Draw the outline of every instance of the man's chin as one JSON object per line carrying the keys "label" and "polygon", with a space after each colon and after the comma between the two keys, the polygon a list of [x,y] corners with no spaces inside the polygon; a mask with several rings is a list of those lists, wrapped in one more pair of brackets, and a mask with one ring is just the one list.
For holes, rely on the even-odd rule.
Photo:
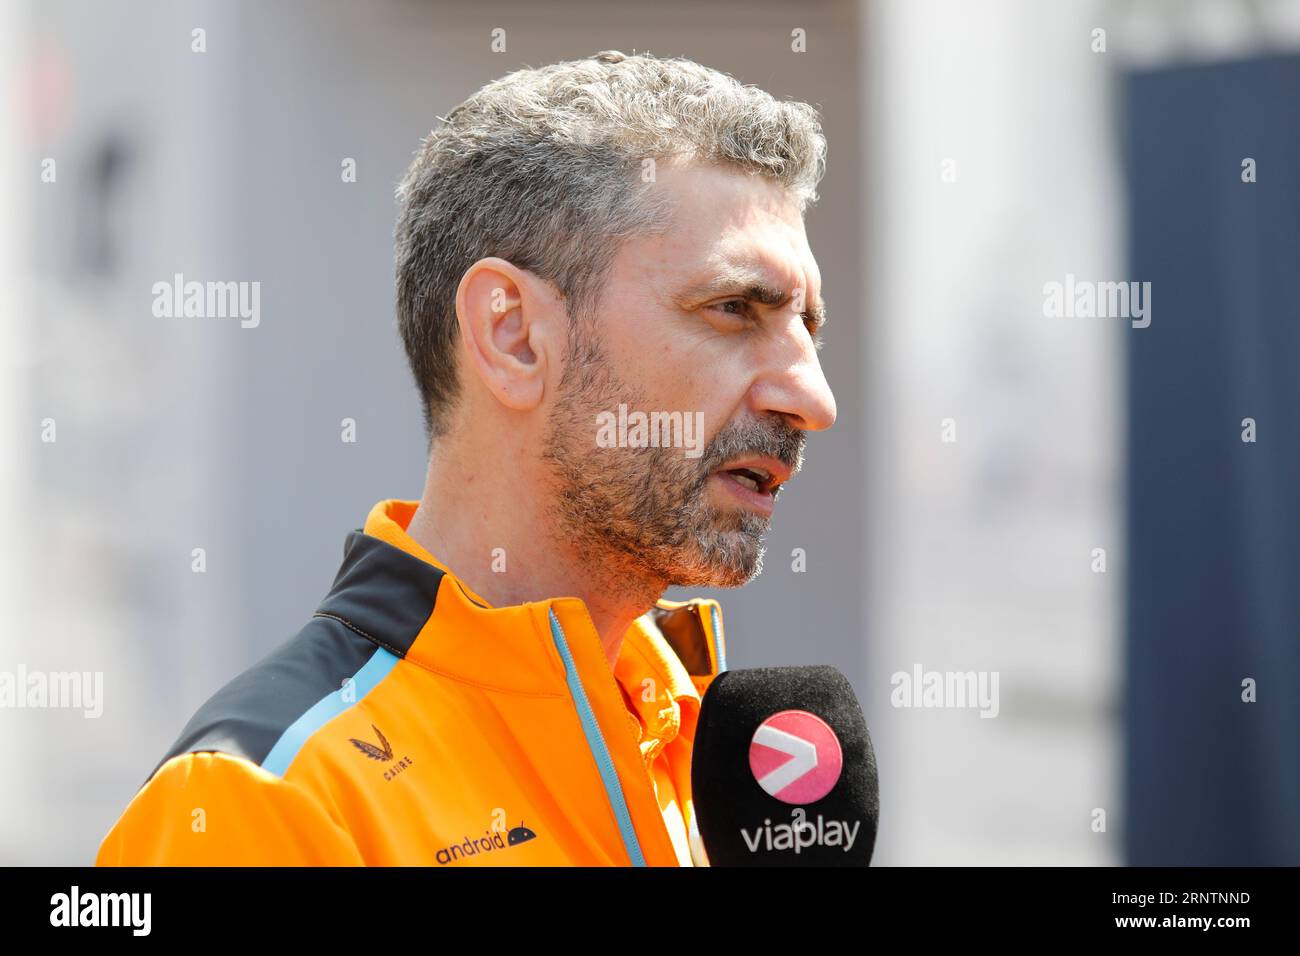
{"label": "man's chin", "polygon": [[[686,587],[738,588],[750,582],[761,572],[765,548],[748,540],[727,541],[722,550],[702,555],[688,567],[679,568],[669,581],[670,585]],[[742,535],[727,534],[726,538],[746,538]]]}

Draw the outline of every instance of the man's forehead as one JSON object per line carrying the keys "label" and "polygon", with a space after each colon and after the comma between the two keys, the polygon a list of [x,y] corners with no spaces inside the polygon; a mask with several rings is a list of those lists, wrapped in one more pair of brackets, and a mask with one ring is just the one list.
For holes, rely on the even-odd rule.
{"label": "man's forehead", "polygon": [[658,185],[673,195],[668,221],[661,237],[702,262],[705,258],[742,260],[752,256],[755,248],[765,251],[785,247],[805,260],[810,259],[802,214],[793,196],[782,186],[760,175],[743,173],[725,167],[690,165],[671,168]]}
{"label": "man's forehead", "polygon": [[[633,238],[621,251],[616,267],[635,282],[649,281],[678,303],[692,297],[698,301],[713,295],[753,291],[760,302],[780,292],[783,300],[802,290],[803,297],[820,299],[820,275],[808,244],[802,215],[785,189],[763,178],[717,167],[690,165],[672,168],[665,181],[678,194],[670,220],[661,231]],[[691,196],[681,196],[685,184]]]}

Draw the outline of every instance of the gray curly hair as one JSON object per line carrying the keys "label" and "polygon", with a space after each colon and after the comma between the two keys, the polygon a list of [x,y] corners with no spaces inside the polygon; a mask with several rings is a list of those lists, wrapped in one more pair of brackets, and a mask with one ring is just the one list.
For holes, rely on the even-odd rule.
{"label": "gray curly hair", "polygon": [[421,397],[429,442],[446,433],[457,394],[455,294],[464,272],[481,257],[498,256],[552,283],[568,304],[571,344],[582,318],[594,315],[608,271],[623,239],[664,230],[672,212],[651,189],[636,187],[645,160],[719,164],[771,178],[789,190],[803,213],[825,171],[826,145],[816,110],[806,103],[777,100],[763,90],[686,59],[605,51],[589,58],[516,71],[490,83],[452,110],[425,140],[395,193],[400,207],[395,232],[396,307],[399,329]]}

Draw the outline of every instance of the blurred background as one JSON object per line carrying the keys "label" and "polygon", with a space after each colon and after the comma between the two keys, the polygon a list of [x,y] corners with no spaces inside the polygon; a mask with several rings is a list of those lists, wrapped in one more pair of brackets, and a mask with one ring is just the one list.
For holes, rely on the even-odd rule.
{"label": "blurred background", "polygon": [[[103,714],[0,707],[0,864],[84,864],[194,710],[218,688],[298,630],[331,584],[346,536],[380,498],[419,498],[426,464],[418,404],[393,322],[393,188],[437,117],[505,72],[612,49],[687,57],[822,111],[830,162],[807,224],[831,317],[822,359],[840,409],[836,427],[809,440],[806,469],[781,499],[762,576],[721,600],[731,668],[829,662],[849,675],[864,705],[880,764],[882,812],[875,864],[1300,864],[1300,245],[1300,2],[769,1],[549,2],[384,0],[368,3],[5,0],[0,6],[0,514],[5,532],[0,557],[0,670],[103,672]],[[155,318],[152,287],[179,272],[192,279],[261,282],[261,320]],[[1147,328],[1122,318],[1047,315],[1045,286],[1067,280],[1152,282]],[[998,711],[893,706],[895,676],[916,671],[997,673]],[[340,442],[342,419],[356,420],[356,443]]]}

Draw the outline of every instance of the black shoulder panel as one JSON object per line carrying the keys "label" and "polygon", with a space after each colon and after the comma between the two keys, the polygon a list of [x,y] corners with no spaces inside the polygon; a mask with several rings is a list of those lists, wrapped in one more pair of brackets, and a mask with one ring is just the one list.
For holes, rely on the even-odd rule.
{"label": "black shoulder panel", "polygon": [[345,561],[331,589],[316,614],[339,619],[398,656],[404,656],[433,612],[437,593],[444,575],[442,570],[381,540],[357,531],[349,534],[345,548]]}
{"label": "black shoulder panel", "polygon": [[221,752],[239,756],[261,766],[286,729],[317,703],[340,688],[367,663],[380,647],[400,657],[405,655],[433,611],[443,571],[380,540],[356,530],[347,537],[344,561],[332,588],[311,620],[291,639],[224,686],[196,712],[150,776],[176,755],[198,752]]}

